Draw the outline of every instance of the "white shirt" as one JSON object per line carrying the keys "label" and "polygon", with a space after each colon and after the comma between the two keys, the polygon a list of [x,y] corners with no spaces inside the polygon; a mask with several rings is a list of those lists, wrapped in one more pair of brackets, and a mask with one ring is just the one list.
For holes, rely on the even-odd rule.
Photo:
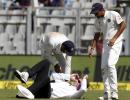
{"label": "white shirt", "polygon": [[59,80],[64,81],[68,80],[69,82],[70,78],[70,74],[59,73],[53,72],[52,71],[50,78],[52,80],[58,81]]}
{"label": "white shirt", "polygon": [[61,49],[61,44],[66,41],[69,40],[64,34],[55,32],[50,32],[52,33],[48,33],[43,36],[42,35],[41,44],[41,53],[43,57],[44,58],[49,60],[53,66],[59,63],[60,66],[66,68],[65,70],[65,74],[66,73],[70,74],[71,62],[71,56],[69,56],[64,53],[62,53],[60,49]]}
{"label": "white shirt", "polygon": [[[108,40],[108,41],[115,35],[118,30],[118,26],[123,20],[119,13],[114,11],[105,11],[105,14],[103,18],[96,18],[95,23],[95,28],[96,28],[95,32],[99,32],[103,33],[104,40]],[[123,38],[123,34],[121,34],[118,38],[115,43],[116,43],[122,40]]]}
{"label": "white shirt", "polygon": [[78,91],[76,87],[69,84],[70,83],[65,82],[61,81],[63,82],[59,82],[51,83],[52,93],[51,94],[51,98],[63,98],[67,96],[73,95],[74,94]]}
{"label": "white shirt", "polygon": [[79,90],[77,90],[77,87],[72,85],[65,81],[66,80],[70,79],[70,74],[59,73],[55,73],[55,72],[51,74],[51,78],[56,81],[53,83],[51,83],[52,92],[51,93],[51,98],[74,98],[72,99],[77,98],[78,98],[82,96],[84,92],[82,92],[87,90],[86,84],[87,86],[87,82],[86,79],[83,79],[81,83],[81,86]]}
{"label": "white shirt", "polygon": [[77,91],[76,87],[71,85],[67,82],[64,81],[66,80],[70,80],[70,74],[59,73],[53,72],[52,71],[50,78],[51,80],[55,80],[55,82],[53,83],[51,83],[51,88],[53,89],[52,92],[51,98],[57,98],[64,97],[70,95],[71,95],[75,92]]}

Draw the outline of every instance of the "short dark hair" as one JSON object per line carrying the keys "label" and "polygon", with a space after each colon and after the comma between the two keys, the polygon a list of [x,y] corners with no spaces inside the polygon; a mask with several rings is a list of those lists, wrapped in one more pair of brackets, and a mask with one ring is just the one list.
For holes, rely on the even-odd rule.
{"label": "short dark hair", "polygon": [[94,3],[92,6],[90,14],[95,14],[99,11],[103,10],[104,9],[102,4],[100,3]]}
{"label": "short dark hair", "polygon": [[63,44],[65,51],[66,49],[66,54],[70,56],[74,55],[75,53],[75,46],[73,42],[69,40],[62,43],[62,46]]}

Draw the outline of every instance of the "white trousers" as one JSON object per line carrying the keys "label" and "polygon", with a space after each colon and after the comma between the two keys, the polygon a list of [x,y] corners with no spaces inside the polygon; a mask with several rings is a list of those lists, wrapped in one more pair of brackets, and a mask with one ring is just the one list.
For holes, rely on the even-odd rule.
{"label": "white trousers", "polygon": [[117,85],[117,73],[116,68],[115,66],[119,58],[120,53],[122,48],[122,41],[119,42],[115,44],[111,47],[109,47],[107,41],[104,41],[103,47],[102,58],[102,62],[101,66],[102,74],[104,85],[104,92],[109,92],[107,93],[114,92],[118,92]]}

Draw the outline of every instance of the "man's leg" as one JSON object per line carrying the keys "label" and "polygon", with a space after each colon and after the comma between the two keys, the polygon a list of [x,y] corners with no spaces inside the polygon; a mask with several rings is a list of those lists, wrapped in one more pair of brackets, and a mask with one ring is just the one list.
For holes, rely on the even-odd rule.
{"label": "man's leg", "polygon": [[48,60],[45,60],[41,62],[32,67],[28,72],[31,77],[35,75],[36,73],[36,77],[33,84],[28,88],[35,96],[37,98],[49,98],[51,94],[50,79],[48,75],[49,69],[50,64]]}
{"label": "man's leg", "polygon": [[104,87],[104,94],[103,98],[110,98],[110,87],[109,83],[108,70],[108,59],[110,47],[106,45],[108,44],[105,42],[103,46],[102,59],[101,64],[101,68],[102,76]]}
{"label": "man's leg", "polygon": [[110,85],[111,93],[112,98],[118,99],[118,95],[117,82],[117,74],[116,67],[115,66],[119,58],[119,57],[121,50],[122,45],[122,41],[120,42],[119,42],[113,46],[110,50],[108,60],[108,67],[109,81]]}
{"label": "man's leg", "polygon": [[32,77],[38,73],[42,71],[40,70],[44,70],[44,74],[46,75],[47,74],[49,70],[50,62],[46,59],[44,60],[43,60],[36,64],[30,69],[27,71],[29,74],[30,79]]}
{"label": "man's leg", "polygon": [[[50,81],[49,77],[46,78],[35,82],[28,88],[35,96],[35,98],[50,98],[51,94],[51,90]],[[37,78],[36,77],[36,79],[37,79]]]}
{"label": "man's leg", "polygon": [[102,75],[104,86],[104,93],[108,93],[109,95],[110,91],[109,81],[108,74],[108,68],[103,68],[101,69],[102,71]]}
{"label": "man's leg", "polygon": [[21,72],[17,70],[14,72],[16,73],[14,73],[17,78],[21,80],[20,81],[23,83],[26,83],[29,77],[31,78],[32,77],[35,75],[37,75],[37,73],[38,73],[42,70],[44,70],[44,73],[48,73],[48,69],[50,65],[50,62],[47,60],[43,60],[41,61],[33,66],[33,67],[26,72]]}
{"label": "man's leg", "polygon": [[109,69],[109,81],[111,93],[111,97],[117,99],[118,99],[118,92],[117,85],[118,87],[117,80],[117,72],[115,66],[111,66]]}
{"label": "man's leg", "polygon": [[35,98],[50,98],[51,96],[51,92],[50,79],[48,83],[47,81],[47,85],[46,83],[43,87],[40,88],[38,92],[35,93]]}
{"label": "man's leg", "polygon": [[34,94],[36,98],[49,98],[51,94],[50,91],[51,93],[50,80],[50,79],[48,75],[50,63],[49,64],[48,60],[44,60],[46,61],[41,62],[40,67],[37,68],[37,66],[33,67],[32,69],[28,71],[31,76],[32,74],[32,76],[36,74],[34,73],[37,73],[36,78],[34,81],[34,82],[28,89]]}
{"label": "man's leg", "polygon": [[46,79],[44,79],[39,82],[38,81],[33,83],[27,90],[25,87],[24,87],[20,85],[17,85],[17,87],[19,91],[16,95],[16,98],[25,98],[34,99],[34,97],[37,98],[50,98],[51,94],[50,80],[49,77]]}

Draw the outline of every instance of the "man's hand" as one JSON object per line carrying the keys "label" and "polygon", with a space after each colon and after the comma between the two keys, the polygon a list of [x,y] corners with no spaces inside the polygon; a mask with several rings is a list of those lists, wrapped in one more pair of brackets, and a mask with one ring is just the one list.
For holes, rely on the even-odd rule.
{"label": "man's hand", "polygon": [[88,51],[89,58],[91,58],[93,53],[94,48],[91,47]]}
{"label": "man's hand", "polygon": [[112,47],[114,44],[116,40],[117,39],[113,38],[109,41],[108,46]]}
{"label": "man's hand", "polygon": [[71,81],[76,82],[80,82],[80,79],[78,74],[71,74],[70,79]]}
{"label": "man's hand", "polygon": [[114,44],[117,38],[121,35],[124,30],[126,26],[125,22],[123,20],[119,25],[118,31],[117,32],[110,41],[109,40],[108,46],[112,47]]}

